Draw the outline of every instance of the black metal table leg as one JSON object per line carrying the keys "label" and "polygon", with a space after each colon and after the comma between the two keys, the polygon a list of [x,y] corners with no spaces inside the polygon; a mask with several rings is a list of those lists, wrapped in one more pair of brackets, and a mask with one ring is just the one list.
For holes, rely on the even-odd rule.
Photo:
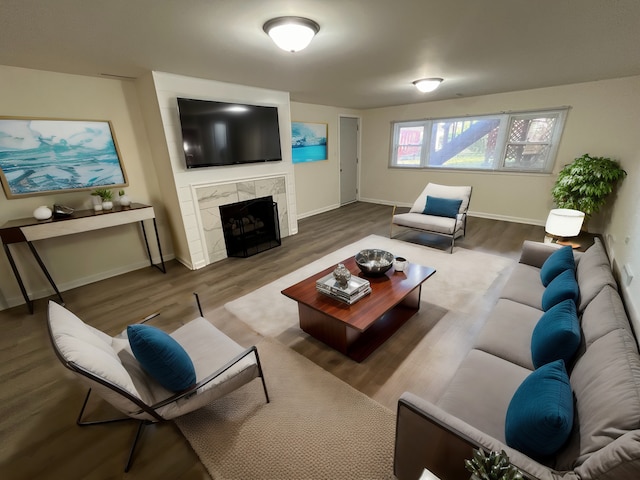
{"label": "black metal table leg", "polygon": [[161,261],[161,266],[153,263],[152,257],[145,228],[144,221],[140,221],[144,238],[145,244],[147,250],[148,256],[150,263],[150,265],[157,268],[164,273],[166,273],[166,267],[163,258],[155,217],[153,221],[155,233]]}
{"label": "black metal table leg", "polygon": [[8,259],[14,274],[16,278],[23,296],[28,307],[30,313],[33,314],[34,310],[33,303],[28,296],[20,275],[11,253],[8,245],[3,243],[3,246]]}
{"label": "black metal table leg", "polygon": [[64,306],[64,301],[55,283],[44,264],[36,250],[31,241],[26,241],[34,257],[38,263],[40,267],[43,272],[56,293],[62,305]]}

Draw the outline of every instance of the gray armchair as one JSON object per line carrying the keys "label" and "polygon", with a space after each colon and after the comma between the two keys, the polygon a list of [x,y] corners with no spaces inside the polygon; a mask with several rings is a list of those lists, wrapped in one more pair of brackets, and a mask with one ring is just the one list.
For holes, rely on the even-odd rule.
{"label": "gray armchair", "polygon": [[472,190],[472,186],[449,186],[429,183],[416,200],[408,213],[396,214],[396,205],[393,209],[390,234],[391,239],[394,235],[394,226],[407,228],[446,237],[451,239],[450,252],[452,254],[455,240],[465,235],[466,231],[467,212],[469,207]]}
{"label": "gray armchair", "polygon": [[[135,447],[144,426],[152,423],[170,420],[195,410],[239,388],[257,377],[261,378],[267,403],[269,399],[256,346],[245,349],[228,337],[200,315],[168,335],[170,344],[175,340],[190,359],[195,374],[189,381],[190,385],[177,391],[165,388],[164,383],[148,373],[148,368],[135,357],[131,339],[126,330],[114,338],[84,322],[71,312],[51,300],[48,309],[48,330],[54,351],[63,365],[74,373],[89,389],[76,422],[80,426],[118,422],[124,420],[138,420],[138,428],[125,465],[125,473],[130,468]],[[122,413],[125,417],[103,420],[87,421],[82,418],[92,391]],[[160,349],[153,345],[152,357],[159,356]],[[168,338],[166,334],[156,329],[164,339]]]}

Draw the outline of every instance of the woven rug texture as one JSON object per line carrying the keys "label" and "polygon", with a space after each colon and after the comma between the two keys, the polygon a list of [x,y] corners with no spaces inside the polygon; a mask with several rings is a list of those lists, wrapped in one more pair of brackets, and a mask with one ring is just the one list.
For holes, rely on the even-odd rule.
{"label": "woven rug texture", "polygon": [[253,479],[277,480],[288,479],[308,480],[319,479],[383,480],[393,478],[392,468],[395,413],[367,397],[297,353],[271,339],[264,339],[257,346],[264,367],[271,403],[266,403],[261,383],[258,379],[202,409],[177,419],[176,423],[190,443],[214,479],[248,480]]}
{"label": "woven rug texture", "polygon": [[[374,235],[370,235],[317,260],[216,310],[215,317],[241,321],[264,338],[257,344],[272,402],[266,405],[261,383],[257,380],[197,411],[178,419],[177,424],[214,479],[235,480],[311,480],[320,479],[377,480],[392,479],[393,445],[395,433],[395,408],[399,391],[409,390],[433,401],[470,346],[460,342],[460,332],[479,329],[478,318],[490,310],[492,300],[485,295],[488,289],[503,282],[514,262],[509,259],[456,247],[453,254],[432,248]],[[436,273],[423,284],[420,311],[370,356],[384,359],[384,371],[369,366],[367,360],[359,364],[330,349],[299,329],[297,303],[280,293],[284,288],[354,255],[363,248],[381,248],[419,264],[435,267]],[[348,383],[363,385],[361,393]]]}

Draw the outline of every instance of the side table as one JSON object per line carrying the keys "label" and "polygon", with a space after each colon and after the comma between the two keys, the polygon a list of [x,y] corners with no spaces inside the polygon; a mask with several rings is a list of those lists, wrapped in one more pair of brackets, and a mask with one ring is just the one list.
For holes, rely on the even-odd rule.
{"label": "side table", "polygon": [[[153,206],[135,203],[128,207],[115,207],[110,211],[95,212],[91,210],[85,210],[75,211],[71,216],[65,217],[51,218],[47,220],[39,221],[34,218],[27,218],[10,221],[0,227],[0,239],[30,313],[33,313],[33,302],[29,297],[9,247],[12,244],[26,242],[32,254],[63,305],[64,301],[59,290],[32,242],[38,240],[62,236],[131,223],[140,222],[148,255],[151,265],[166,273],[155,217]],[[148,219],[152,219],[161,262],[160,264],[154,264],[151,255],[144,223]]]}

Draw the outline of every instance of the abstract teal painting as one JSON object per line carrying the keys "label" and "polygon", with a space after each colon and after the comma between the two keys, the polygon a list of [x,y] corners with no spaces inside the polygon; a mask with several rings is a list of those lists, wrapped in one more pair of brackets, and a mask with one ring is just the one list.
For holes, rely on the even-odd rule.
{"label": "abstract teal painting", "polygon": [[35,119],[0,117],[0,177],[7,198],[17,198],[27,196],[111,186],[127,186],[127,180],[110,122],[102,121]]}
{"label": "abstract teal painting", "polygon": [[292,153],[293,163],[300,163],[327,160],[327,123],[314,123],[292,122]]}

